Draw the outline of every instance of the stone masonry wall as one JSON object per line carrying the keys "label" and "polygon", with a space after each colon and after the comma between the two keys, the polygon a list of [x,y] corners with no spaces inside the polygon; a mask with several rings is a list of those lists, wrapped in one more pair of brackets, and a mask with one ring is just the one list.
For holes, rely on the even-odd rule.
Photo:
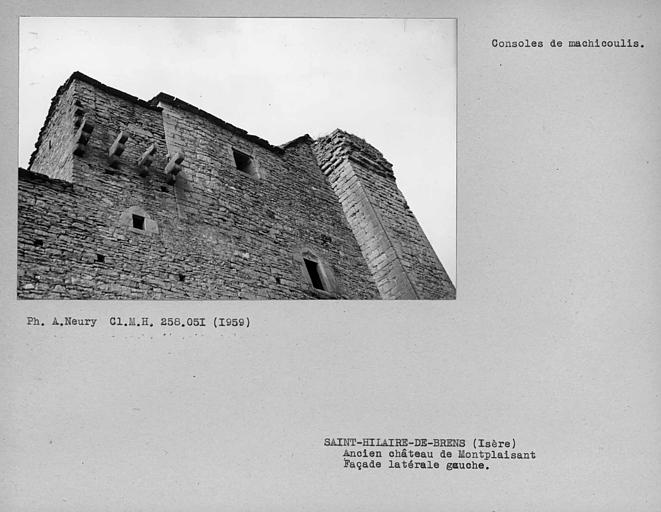
{"label": "stone masonry wall", "polygon": [[313,147],[323,170],[341,202],[346,216],[353,230],[383,298],[406,299],[453,299],[456,295],[455,288],[441,264],[396,184],[391,164],[387,162],[381,153],[361,139],[345,132],[337,130],[328,136],[319,139]]}
{"label": "stone masonry wall", "polygon": [[[310,137],[301,137],[280,149],[164,94],[148,103],[108,87],[80,74],[72,75],[47,121],[30,171],[19,171],[18,298],[113,299],[234,299],[379,298],[379,292],[334,193],[313,157]],[[82,155],[71,156],[75,127],[67,113],[81,105],[95,127]],[[252,176],[237,170],[231,148],[252,156],[258,176]],[[175,151],[184,151],[185,157],[174,185],[163,171]],[[318,262],[326,290],[314,288],[302,257]],[[107,153],[120,131],[128,135],[123,152],[112,166]],[[137,166],[137,160],[152,143],[156,148],[150,168]],[[60,164],[70,158],[72,171],[62,174]],[[133,227],[133,214],[145,218],[143,227]]]}
{"label": "stone masonry wall", "polygon": [[44,174],[53,178],[71,181],[73,168],[73,150],[74,136],[76,132],[75,121],[75,108],[73,97],[73,88],[69,87],[68,83],[60,87],[52,100],[48,116],[50,123],[45,123],[40,132],[37,144],[41,150],[33,153],[30,160],[30,169],[36,172]]}

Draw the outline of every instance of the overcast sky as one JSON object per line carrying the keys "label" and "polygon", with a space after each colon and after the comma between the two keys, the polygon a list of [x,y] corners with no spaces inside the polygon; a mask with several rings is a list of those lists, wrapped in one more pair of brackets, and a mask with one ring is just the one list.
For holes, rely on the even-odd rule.
{"label": "overcast sky", "polygon": [[167,92],[277,145],[307,133],[315,138],[340,128],[360,136],[379,149],[393,165],[398,184],[454,283],[455,273],[456,20],[324,19],[117,18],[20,18],[19,165],[26,167],[51,100],[57,89],[76,69],[106,84],[147,100],[161,92]]}

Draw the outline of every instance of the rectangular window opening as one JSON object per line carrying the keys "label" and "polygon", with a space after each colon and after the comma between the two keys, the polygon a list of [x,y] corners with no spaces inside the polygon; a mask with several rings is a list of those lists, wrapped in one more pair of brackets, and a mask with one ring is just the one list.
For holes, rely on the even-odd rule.
{"label": "rectangular window opening", "polygon": [[33,241],[33,245],[37,247],[42,247],[44,243],[44,241],[40,239],[36,239]]}
{"label": "rectangular window opening", "polygon": [[314,288],[321,290],[325,290],[319,271],[318,263],[304,258],[304,262]]}
{"label": "rectangular window opening", "polygon": [[145,218],[142,216],[135,214],[132,215],[133,228],[141,230],[144,230],[144,224]]}
{"label": "rectangular window opening", "polygon": [[105,261],[105,255],[101,254],[97,254],[97,258],[96,261],[100,263],[104,263]]}
{"label": "rectangular window opening", "polygon": [[185,275],[180,273],[178,274],[178,278],[180,282],[184,282],[185,280]]}
{"label": "rectangular window opening", "polygon": [[251,156],[236,150],[232,149],[234,159],[237,170],[244,173],[254,176],[256,175],[255,168],[254,160]]}

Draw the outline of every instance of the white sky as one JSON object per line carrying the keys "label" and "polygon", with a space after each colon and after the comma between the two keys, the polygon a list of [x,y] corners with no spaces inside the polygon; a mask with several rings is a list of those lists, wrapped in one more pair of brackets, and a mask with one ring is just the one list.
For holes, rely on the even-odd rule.
{"label": "white sky", "polygon": [[360,136],[379,149],[393,165],[399,186],[454,283],[456,262],[455,258],[456,20],[324,19],[131,18],[23,18],[20,23],[19,166],[26,167],[52,98],[58,88],[76,69],[106,84],[148,101],[160,91],[169,93],[277,145],[307,133],[315,138],[340,128]]}

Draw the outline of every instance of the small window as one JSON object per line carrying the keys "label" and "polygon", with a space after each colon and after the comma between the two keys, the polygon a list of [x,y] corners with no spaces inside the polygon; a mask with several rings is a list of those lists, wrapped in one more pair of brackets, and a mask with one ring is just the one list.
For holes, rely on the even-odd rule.
{"label": "small window", "polygon": [[145,218],[145,217],[140,215],[134,214],[132,214],[132,222],[133,228],[141,230],[144,230]]}
{"label": "small window", "polygon": [[257,176],[254,160],[251,156],[241,152],[234,149],[232,151],[236,167],[239,171],[252,176]]}
{"label": "small window", "polygon": [[319,272],[319,266],[317,262],[309,260],[304,257],[304,263],[311,280],[313,287],[320,290],[325,290],[321,276]]}
{"label": "small window", "polygon": [[149,213],[139,206],[130,206],[121,213],[117,222],[117,226],[123,226],[127,229],[141,235],[157,235],[159,232],[158,224],[154,219],[150,217]]}
{"label": "small window", "polygon": [[100,263],[104,263],[105,261],[105,255],[101,254],[97,254],[97,258],[96,261]]}
{"label": "small window", "polygon": [[33,245],[36,247],[43,247],[44,243],[44,241],[40,239],[36,239],[33,241]]}
{"label": "small window", "polygon": [[181,273],[179,273],[178,276],[179,282],[184,282],[185,280],[185,275]]}

